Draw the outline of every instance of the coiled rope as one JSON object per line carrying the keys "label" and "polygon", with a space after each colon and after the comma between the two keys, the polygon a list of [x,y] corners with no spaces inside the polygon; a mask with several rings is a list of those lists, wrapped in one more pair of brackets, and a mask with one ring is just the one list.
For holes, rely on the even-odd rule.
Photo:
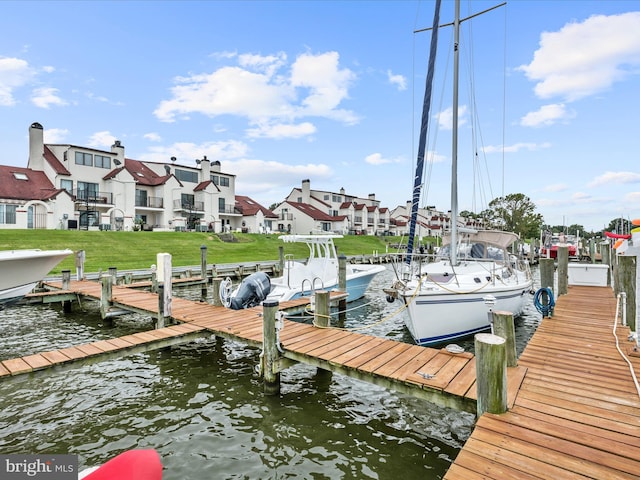
{"label": "coiled rope", "polygon": [[[554,297],[553,292],[550,287],[545,287],[537,290],[534,296],[534,305],[539,312],[545,317],[551,315],[555,306],[555,301]],[[543,303],[544,295],[546,295],[547,304]]]}

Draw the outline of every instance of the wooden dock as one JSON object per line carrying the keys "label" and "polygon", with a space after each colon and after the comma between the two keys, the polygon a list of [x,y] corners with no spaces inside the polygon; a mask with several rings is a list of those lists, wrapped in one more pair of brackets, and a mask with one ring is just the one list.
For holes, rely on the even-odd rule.
{"label": "wooden dock", "polygon": [[[499,415],[485,414],[479,419],[472,434],[444,478],[448,480],[499,479],[640,479],[640,399],[629,366],[617,350],[613,330],[616,305],[612,289],[605,287],[583,287],[571,286],[568,295],[559,298],[552,318],[545,318],[528,344],[518,362],[527,371],[513,406],[507,413]],[[632,349],[633,342],[627,341],[629,328],[619,326],[616,330],[621,349],[629,359],[636,372],[640,372],[640,359]]]}
{"label": "wooden dock", "polygon": [[[286,320],[280,336],[284,360],[290,362],[300,362],[353,377],[427,400],[437,404],[472,413],[476,412],[475,357],[468,352],[450,353],[444,349],[432,349],[339,329],[318,328],[310,324]],[[0,362],[0,378],[41,371],[53,367],[66,367],[75,362],[95,362],[105,355],[127,354],[166,346],[192,340],[194,335],[210,334],[239,341],[260,348],[263,334],[262,307],[240,310],[231,310],[210,304],[173,297],[172,302],[172,318],[181,324],[55,351],[38,353],[24,357]],[[121,285],[112,287],[113,308],[155,315],[158,309],[158,295]],[[92,281],[71,281],[69,292],[56,292],[62,295],[73,294],[100,300],[102,288],[100,284]],[[511,405],[525,373],[525,367],[508,368],[509,401]],[[280,310],[295,309],[307,303],[307,298],[280,303]]]}
{"label": "wooden dock", "polygon": [[[508,369],[508,413],[498,415],[485,413],[478,421],[472,434],[444,477],[449,480],[466,479],[623,479],[640,478],[640,399],[628,365],[618,351],[613,333],[616,305],[612,289],[603,287],[569,287],[569,294],[559,298],[552,318],[545,318],[520,357],[518,367]],[[280,338],[285,362],[302,362],[380,385],[442,405],[476,413],[475,357],[469,353],[455,354],[443,350],[422,347],[337,329],[321,329],[308,324],[286,320]],[[172,298],[172,317],[178,325],[0,362],[0,379],[33,372],[44,372],[49,368],[70,368],[75,365],[184,342],[208,334],[241,341],[260,348],[262,344],[262,307],[235,311],[201,302]],[[158,295],[123,286],[114,286],[112,291],[114,306],[155,315],[158,307]],[[628,327],[617,327],[620,347],[636,370],[640,372],[640,356],[631,350]],[[101,284],[84,281],[71,283],[69,294],[100,299]],[[282,310],[303,305],[307,299],[280,304]]]}

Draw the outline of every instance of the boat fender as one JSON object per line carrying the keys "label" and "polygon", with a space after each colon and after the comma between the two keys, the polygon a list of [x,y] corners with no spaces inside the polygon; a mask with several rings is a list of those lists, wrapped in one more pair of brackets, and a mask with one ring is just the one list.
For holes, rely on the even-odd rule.
{"label": "boat fender", "polygon": [[230,309],[238,310],[253,307],[259,305],[262,301],[266,299],[271,290],[271,283],[268,275],[264,272],[256,272],[243,279],[235,295],[231,298],[230,305]]}
{"label": "boat fender", "polygon": [[391,295],[387,295],[386,297],[386,301],[389,303],[393,303],[395,300],[395,298]]}

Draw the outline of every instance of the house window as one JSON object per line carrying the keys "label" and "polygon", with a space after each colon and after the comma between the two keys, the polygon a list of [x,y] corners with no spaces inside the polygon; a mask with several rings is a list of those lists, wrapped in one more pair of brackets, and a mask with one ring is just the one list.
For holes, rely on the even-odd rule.
{"label": "house window", "polygon": [[333,195],[332,201],[336,203],[341,203],[342,199],[342,197],[337,195]]}
{"label": "house window", "polygon": [[135,197],[135,205],[138,206],[144,207],[148,206],[147,199],[147,191],[145,190],[137,190],[136,188]]}
{"label": "house window", "polygon": [[194,183],[198,183],[198,172],[194,171],[190,171],[177,169],[175,171],[175,175],[177,179],[181,181]]}
{"label": "house window", "polygon": [[220,186],[229,187],[230,183],[229,178],[225,177],[220,177]]}
{"label": "house window", "polygon": [[211,180],[214,184],[215,185],[219,185],[219,176],[215,175],[211,175]]}
{"label": "house window", "polygon": [[331,231],[331,223],[329,222],[322,222],[321,225],[322,231],[329,232],[327,231]]}
{"label": "house window", "polygon": [[218,199],[218,208],[219,212],[225,212],[225,206],[226,208],[225,202],[225,198],[221,197],[219,198]]}
{"label": "house window", "polygon": [[16,213],[17,205],[8,205],[0,204],[0,224],[16,224]]}
{"label": "house window", "polygon": [[26,174],[21,172],[13,172],[14,178],[18,180],[28,180],[28,178]]}
{"label": "house window", "polygon": [[101,168],[110,169],[111,167],[111,158],[107,156],[97,155],[95,155],[95,166]]}
{"label": "house window", "polygon": [[61,179],[60,184],[60,188],[67,191],[68,193],[72,194],[73,190],[73,181],[71,180]]}
{"label": "house window", "polygon": [[95,201],[99,195],[99,185],[94,183],[83,182],[77,181],[77,198],[81,200],[91,201]]}
{"label": "house window", "polygon": [[93,164],[93,155],[88,153],[80,152],[75,152],[75,162],[77,165],[92,166]]}
{"label": "house window", "polygon": [[195,205],[195,196],[192,194],[181,194],[181,204],[182,208],[190,210],[193,210]]}

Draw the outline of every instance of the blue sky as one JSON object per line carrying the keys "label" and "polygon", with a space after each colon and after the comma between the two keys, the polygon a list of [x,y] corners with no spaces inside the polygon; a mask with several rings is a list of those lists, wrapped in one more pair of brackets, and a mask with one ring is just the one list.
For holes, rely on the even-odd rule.
{"label": "blue sky", "polygon": [[[390,209],[410,199],[430,34],[412,32],[431,25],[434,1],[219,1],[5,2],[0,3],[0,128],[1,165],[27,166],[29,126],[34,121],[44,125],[46,143],[68,143],[107,149],[117,139],[125,145],[127,158],[164,162],[174,155],[180,164],[191,165],[202,156],[221,161],[223,171],[237,175],[236,194],[247,195],[267,206],[280,201],[304,179],[311,179],[311,188],[336,191],[344,187],[348,193],[364,197],[372,193]],[[613,217],[640,218],[640,1],[512,0],[505,6],[466,23],[462,30],[460,100],[459,209],[481,211],[492,198],[520,192],[530,197],[548,224],[581,224],[588,230],[601,230]],[[433,103],[424,204],[450,209],[451,103],[451,27],[442,29]],[[462,0],[462,16],[485,9],[500,2]],[[453,20],[453,1],[444,0],[440,23]]]}

